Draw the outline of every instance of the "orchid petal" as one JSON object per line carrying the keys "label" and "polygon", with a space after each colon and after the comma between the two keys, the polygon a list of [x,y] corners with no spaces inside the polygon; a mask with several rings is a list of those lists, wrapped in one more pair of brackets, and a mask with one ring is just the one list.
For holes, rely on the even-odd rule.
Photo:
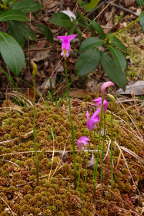
{"label": "orchid petal", "polygon": [[99,117],[100,112],[100,108],[98,108],[93,114],[92,116],[88,118],[86,123],[87,127],[89,130],[93,130],[96,126],[97,122],[98,124],[100,120],[100,115]]}
{"label": "orchid petal", "polygon": [[90,140],[89,139],[87,136],[81,136],[77,141],[76,143],[79,149],[79,150],[83,149],[85,145],[87,145]]}
{"label": "orchid petal", "polygon": [[101,87],[101,92],[104,94],[106,92],[107,88],[108,88],[115,85],[113,82],[109,81],[105,82],[104,82]]}
{"label": "orchid petal", "polygon": [[102,102],[102,98],[100,97],[96,98],[92,101],[95,102],[96,107],[97,106],[101,106]]}
{"label": "orchid petal", "polygon": [[77,35],[75,34],[71,34],[73,35],[68,35],[68,40],[70,40],[70,41],[76,38]]}
{"label": "orchid petal", "polygon": [[102,102],[103,100],[104,111],[106,111],[108,107],[108,101],[106,99],[102,100],[102,97],[99,97],[93,100],[94,103],[95,101],[95,106],[101,107],[102,106]]}

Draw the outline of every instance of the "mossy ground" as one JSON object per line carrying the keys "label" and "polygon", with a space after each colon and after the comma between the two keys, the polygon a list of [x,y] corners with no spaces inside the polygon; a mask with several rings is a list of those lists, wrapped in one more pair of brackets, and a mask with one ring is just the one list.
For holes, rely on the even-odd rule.
{"label": "mossy ground", "polygon": [[[143,125],[144,119],[142,101],[136,102],[129,104],[110,103],[105,118],[105,133],[102,137],[100,128],[96,129],[96,132],[90,132],[86,129],[85,122],[85,111],[94,109],[89,102],[85,102],[71,99],[62,101],[59,103],[46,102],[48,103],[38,104],[34,107],[24,107],[20,112],[15,110],[7,111],[3,109],[0,112],[0,198],[0,216],[16,215],[20,216],[24,215],[37,216],[72,216],[125,216],[142,215],[142,204],[144,200],[142,196],[144,189],[143,183],[144,179],[144,169],[143,162],[140,158],[144,157],[143,139],[142,135],[144,130]],[[94,167],[87,167],[93,152],[77,152],[76,139],[85,134],[90,137],[91,141],[87,149],[100,151],[94,153],[96,160]],[[139,158],[123,150],[121,155],[119,149],[122,146],[136,153]],[[39,169],[39,183],[37,186],[36,175]],[[108,152],[106,159],[102,160],[105,156]],[[40,150],[36,155],[35,150]],[[109,142],[111,144],[108,151]],[[64,154],[64,150],[69,151]]]}
{"label": "mossy ground", "polygon": [[[125,30],[118,34],[119,39],[122,40],[125,45],[126,45],[128,53],[127,60],[128,58],[128,65],[127,76],[130,81],[133,80],[143,80],[144,78],[144,53],[143,46],[144,40],[143,38],[144,34],[139,24],[137,23],[128,28],[128,29],[126,28]],[[139,35],[138,33],[139,31]]]}

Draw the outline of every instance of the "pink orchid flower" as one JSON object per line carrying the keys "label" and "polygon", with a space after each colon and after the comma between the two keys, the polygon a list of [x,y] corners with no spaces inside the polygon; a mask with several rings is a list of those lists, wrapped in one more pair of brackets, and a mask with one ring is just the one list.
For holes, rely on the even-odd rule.
{"label": "pink orchid flower", "polygon": [[115,85],[113,82],[109,81],[105,82],[104,82],[101,87],[101,91],[104,95],[106,92],[107,88],[111,87]]}
{"label": "pink orchid flower", "polygon": [[101,109],[99,108],[92,114],[91,118],[89,113],[87,110],[86,114],[87,122],[86,123],[87,127],[89,130],[93,130],[96,126],[96,124],[100,122],[100,116],[99,116]]}
{"label": "pink orchid flower", "polygon": [[105,98],[103,101],[102,97],[99,97],[93,100],[94,103],[95,101],[95,106],[100,107],[102,106],[102,100],[103,102],[104,111],[106,111],[108,107],[108,102]]}
{"label": "pink orchid flower", "polygon": [[67,58],[69,56],[71,48],[70,44],[71,40],[76,39],[74,38],[78,35],[74,34],[73,34],[71,35],[57,36],[57,40],[58,38],[62,43],[62,50],[61,55],[65,58]]}
{"label": "pink orchid flower", "polygon": [[87,136],[81,136],[77,141],[77,145],[79,150],[82,150],[83,149],[85,145],[87,145],[90,140],[89,139]]}

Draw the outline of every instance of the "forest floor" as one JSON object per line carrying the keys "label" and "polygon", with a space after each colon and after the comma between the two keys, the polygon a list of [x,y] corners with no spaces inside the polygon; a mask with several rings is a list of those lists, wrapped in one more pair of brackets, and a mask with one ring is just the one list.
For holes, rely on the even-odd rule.
{"label": "forest floor", "polygon": [[[42,53],[41,58],[38,56],[39,50],[28,51],[30,58],[37,59],[37,63],[39,71],[36,78],[38,91],[38,95],[34,98],[35,88],[30,89],[31,83],[25,83],[32,78],[29,70],[23,76],[23,82],[17,79],[20,89],[9,89],[9,85],[4,84],[2,89],[8,89],[5,92],[5,98],[1,101],[0,112],[0,216],[92,216],[140,216],[144,215],[144,106],[144,95],[127,94],[123,96],[117,93],[116,88],[110,92],[116,99],[109,102],[109,106],[104,119],[104,124],[100,125],[94,132],[90,132],[86,127],[86,119],[85,114],[88,109],[91,113],[95,110],[91,103],[92,99],[99,96],[99,92],[95,86],[107,79],[106,77],[102,77],[99,83],[97,75],[93,75],[88,77],[84,86],[74,78],[73,85],[69,92],[70,97],[62,94],[64,92],[65,86],[58,82],[52,92],[44,90],[44,97],[40,87],[47,77],[55,70],[64,78],[61,62],[56,55],[53,59],[52,46],[48,52],[52,54],[50,59]],[[127,74],[129,83],[144,79],[144,67],[143,32],[137,23],[130,28],[126,29],[118,34],[120,38],[128,48],[128,52],[127,59],[129,60]],[[76,144],[76,140],[83,135],[90,137],[90,144],[82,151],[78,151]],[[43,46],[47,46],[47,41],[31,45],[37,47],[43,51]],[[50,1],[53,5],[51,13],[57,9],[57,1]],[[67,0],[67,7],[73,9],[73,5]],[[130,18],[130,15],[124,17],[123,23]],[[44,6],[47,10],[50,4]],[[112,16],[116,12],[114,8]],[[73,63],[71,57],[69,63]]]}

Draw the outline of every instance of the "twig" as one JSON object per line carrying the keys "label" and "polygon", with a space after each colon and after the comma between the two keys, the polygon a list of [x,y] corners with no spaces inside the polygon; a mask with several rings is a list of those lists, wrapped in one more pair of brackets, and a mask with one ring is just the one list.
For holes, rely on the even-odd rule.
{"label": "twig", "polygon": [[128,165],[127,161],[120,146],[117,142],[116,140],[115,143],[115,144],[118,148],[124,161],[130,176],[131,176],[131,181],[132,179],[133,184],[139,193],[139,189],[138,189],[133,177]]}
{"label": "twig", "polygon": [[[96,16],[94,20],[95,20],[108,8],[110,4],[115,1],[116,0],[112,0],[108,1],[106,6],[101,10],[103,11],[99,11],[101,12]],[[111,1],[112,1],[112,2],[111,2]]]}
{"label": "twig", "polygon": [[140,162],[144,164],[144,160],[140,157],[134,152],[127,148],[123,146],[120,146],[121,149],[129,154],[135,158]]}
{"label": "twig", "polygon": [[143,138],[143,137],[138,128],[134,121],[134,120],[131,116],[126,110],[123,104],[121,102],[120,106],[121,104],[123,111],[124,109],[126,113],[129,118],[133,124],[137,132],[137,133],[142,140]]}
{"label": "twig", "polygon": [[116,103],[119,104],[123,103],[136,102],[142,102],[142,100],[138,99],[134,99],[136,98],[132,99],[122,99],[116,100]]}
{"label": "twig", "polygon": [[[95,8],[90,12],[89,12],[87,16],[89,17],[90,16],[97,10],[105,4],[109,4],[112,0],[104,0],[104,1],[98,4],[96,8]],[[106,5],[106,7],[107,7],[107,6]],[[100,13],[101,13],[101,12],[100,11]]]}
{"label": "twig", "polygon": [[111,140],[110,138],[108,142],[107,140],[107,150],[104,158],[103,160],[104,162],[107,157],[110,150]]}
{"label": "twig", "polygon": [[48,177],[48,183],[51,175],[52,170],[53,162],[55,151],[55,139],[52,127],[51,129],[51,133],[53,144],[53,148],[52,157],[51,161],[52,160],[50,171]]}
{"label": "twig", "polygon": [[5,161],[11,163],[11,164],[16,166],[16,167],[20,168],[21,167],[17,164],[11,161],[3,159],[3,161]]}
{"label": "twig", "polygon": [[16,216],[17,214],[13,212],[13,211],[7,202],[1,197],[0,198],[3,202],[8,208],[12,215],[12,216]]}
{"label": "twig", "polygon": [[128,9],[123,7],[123,6],[115,4],[116,3],[110,2],[111,5],[120,9],[134,15],[138,17],[138,14]]}
{"label": "twig", "polygon": [[12,142],[16,140],[16,138],[14,139],[3,141],[0,142],[0,145],[5,144]]}
{"label": "twig", "polygon": [[119,126],[122,128],[126,130],[130,133],[134,135],[132,136],[135,136],[136,139],[140,139],[139,140],[142,144],[144,141],[143,137],[139,136],[134,129],[130,126],[128,122],[127,122],[119,116],[114,113],[110,111],[109,111],[111,114],[117,118],[126,125],[130,128],[130,130],[127,128],[123,126]]}

